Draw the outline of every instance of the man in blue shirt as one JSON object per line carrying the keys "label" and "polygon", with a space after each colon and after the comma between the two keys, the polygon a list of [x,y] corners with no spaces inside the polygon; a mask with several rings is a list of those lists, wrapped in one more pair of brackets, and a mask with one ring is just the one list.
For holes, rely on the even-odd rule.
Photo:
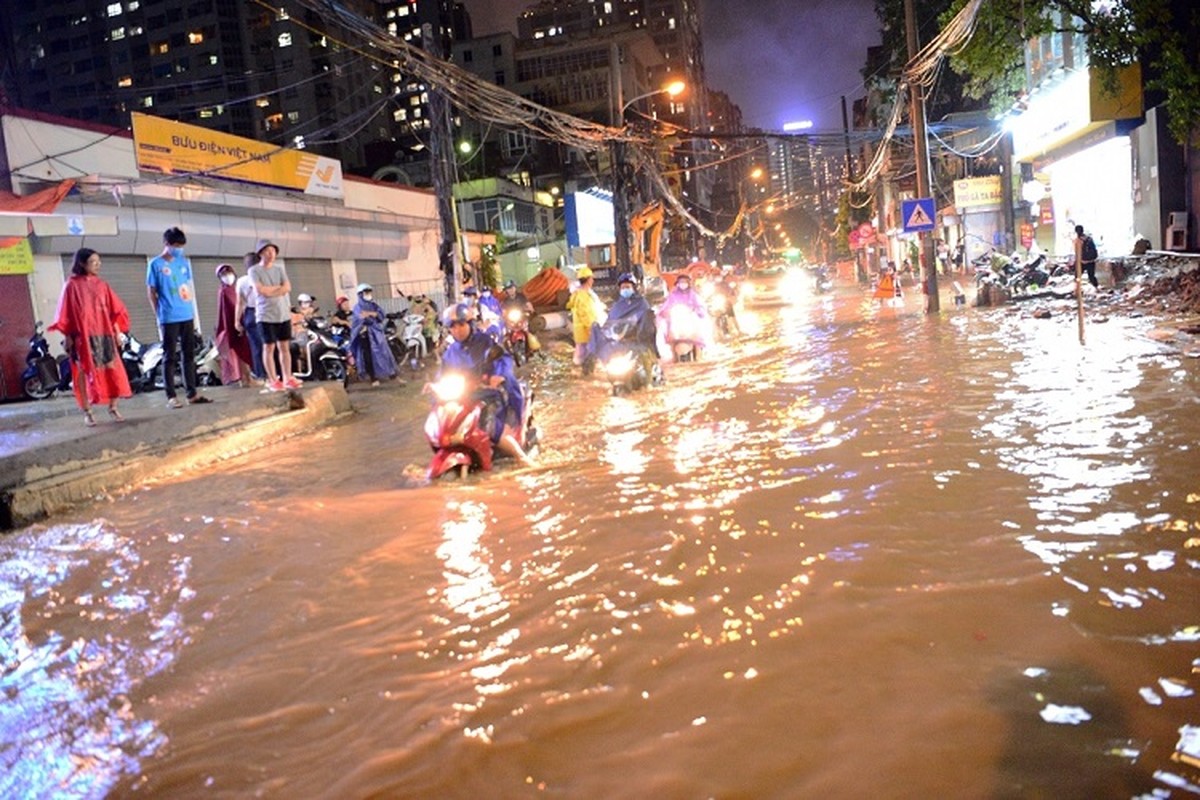
{"label": "man in blue shirt", "polygon": [[196,341],[195,296],[191,264],[183,249],[186,244],[186,236],[177,226],[163,232],[164,250],[149,262],[146,280],[149,300],[155,311],[161,334],[163,347],[163,375],[168,407],[181,408],[184,404],[177,398],[175,383],[177,346],[182,350],[183,378],[186,396],[189,403],[196,404],[212,402],[198,393],[195,360]]}

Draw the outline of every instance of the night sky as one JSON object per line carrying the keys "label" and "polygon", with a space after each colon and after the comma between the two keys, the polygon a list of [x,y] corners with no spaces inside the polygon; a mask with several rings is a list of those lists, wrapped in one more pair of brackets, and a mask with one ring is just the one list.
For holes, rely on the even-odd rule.
{"label": "night sky", "polygon": [[[708,83],[714,89],[725,91],[742,110],[746,126],[778,130],[788,121],[812,120],[817,130],[841,130],[840,96],[846,95],[848,103],[863,94],[861,72],[868,46],[879,43],[879,26],[873,12],[873,0],[700,0]],[[515,32],[515,20],[519,11],[533,4],[528,0],[464,0],[473,22],[476,36],[508,29]]]}

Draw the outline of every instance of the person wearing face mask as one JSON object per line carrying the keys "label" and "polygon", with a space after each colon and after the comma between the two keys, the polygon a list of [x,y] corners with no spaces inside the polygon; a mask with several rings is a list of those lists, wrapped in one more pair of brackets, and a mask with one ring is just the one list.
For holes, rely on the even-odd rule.
{"label": "person wearing face mask", "polygon": [[702,349],[709,344],[710,319],[704,303],[697,292],[693,290],[691,276],[685,273],[679,275],[672,290],[658,310],[658,319],[663,322],[663,338],[667,344],[672,345],[676,342],[689,341]]}
{"label": "person wearing face mask", "polygon": [[222,263],[216,269],[216,274],[220,282],[217,299],[217,309],[214,339],[220,356],[221,372],[221,380],[224,385],[232,385],[236,383],[247,386],[251,372],[250,363],[252,359],[249,340],[236,326],[238,301],[236,288],[237,276],[232,265]]}
{"label": "person wearing face mask", "polygon": [[628,319],[634,321],[633,334],[637,341],[656,353],[656,329],[653,311],[645,297],[637,292],[635,279],[632,273],[624,273],[618,277],[618,298],[608,312],[608,326]]}
{"label": "person wearing face mask", "polygon": [[385,314],[381,306],[374,301],[373,286],[363,282],[355,289],[359,300],[352,310],[351,325],[351,340],[353,352],[360,374],[371,381],[372,386],[378,386],[382,378],[392,379],[396,374],[396,362],[387,341],[385,330]]}
{"label": "person wearing face mask", "polygon": [[161,334],[163,347],[163,373],[167,405],[171,408],[182,408],[183,404],[176,395],[175,378],[178,355],[176,349],[181,350],[185,394],[189,403],[196,404],[212,402],[198,392],[195,361],[196,327],[195,295],[191,263],[184,251],[187,239],[183,231],[176,226],[166,230],[163,236],[164,250],[149,262],[146,281],[148,298],[155,311]]}

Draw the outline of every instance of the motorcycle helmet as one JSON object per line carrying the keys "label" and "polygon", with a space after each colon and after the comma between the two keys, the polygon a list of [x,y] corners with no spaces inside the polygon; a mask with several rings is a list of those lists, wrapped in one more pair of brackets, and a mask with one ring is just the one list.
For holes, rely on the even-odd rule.
{"label": "motorcycle helmet", "polygon": [[359,283],[355,290],[356,294],[361,294],[365,292],[373,291],[373,287],[368,283]]}
{"label": "motorcycle helmet", "polygon": [[477,288],[473,285],[469,285],[464,287],[462,291],[462,295],[473,296],[477,296],[478,292]]}
{"label": "motorcycle helmet", "polygon": [[510,279],[506,281],[503,287],[506,290],[512,288],[518,288],[514,280]]}
{"label": "motorcycle helmet", "polygon": [[311,303],[315,300],[312,296],[306,293],[299,294],[297,299],[299,303]]}
{"label": "motorcycle helmet", "polygon": [[625,272],[620,275],[617,280],[618,285],[626,283],[636,286],[636,281],[634,275],[630,272]]}
{"label": "motorcycle helmet", "polygon": [[448,324],[463,323],[470,323],[474,318],[474,311],[471,306],[461,303],[454,306],[448,316]]}

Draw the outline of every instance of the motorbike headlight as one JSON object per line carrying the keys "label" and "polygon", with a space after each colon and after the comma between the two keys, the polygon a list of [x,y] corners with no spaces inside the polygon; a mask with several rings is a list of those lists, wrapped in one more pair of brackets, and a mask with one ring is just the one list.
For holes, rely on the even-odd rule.
{"label": "motorbike headlight", "polygon": [[506,319],[508,323],[513,324],[519,323],[523,316],[521,309],[513,308],[506,313]]}
{"label": "motorbike headlight", "polygon": [[459,373],[447,373],[431,385],[431,390],[440,402],[451,402],[461,400],[466,394],[466,377]]}
{"label": "motorbike headlight", "polygon": [[710,306],[715,312],[720,313],[725,311],[727,302],[724,295],[716,294],[711,297],[709,301]]}
{"label": "motorbike headlight", "polygon": [[626,352],[615,355],[604,363],[604,369],[607,375],[612,378],[622,378],[631,373],[634,367],[634,359],[631,353]]}

